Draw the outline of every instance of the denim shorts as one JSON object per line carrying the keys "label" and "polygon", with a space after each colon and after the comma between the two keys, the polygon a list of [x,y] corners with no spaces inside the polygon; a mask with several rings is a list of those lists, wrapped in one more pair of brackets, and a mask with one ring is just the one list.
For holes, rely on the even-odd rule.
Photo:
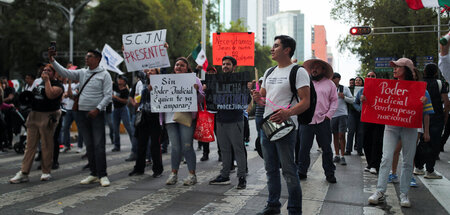
{"label": "denim shorts", "polygon": [[340,116],[332,118],[331,123],[332,132],[335,133],[343,133],[347,132],[347,124],[348,116],[346,115],[342,115],[344,116]]}

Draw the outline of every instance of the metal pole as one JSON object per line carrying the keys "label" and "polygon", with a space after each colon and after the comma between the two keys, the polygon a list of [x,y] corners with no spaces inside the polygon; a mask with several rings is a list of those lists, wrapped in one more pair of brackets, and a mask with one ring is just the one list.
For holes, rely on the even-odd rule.
{"label": "metal pole", "polygon": [[438,26],[437,33],[437,59],[439,59],[440,44],[439,42],[441,33],[440,32],[440,26],[441,22],[440,17],[440,8],[435,9],[437,10],[437,23],[438,21],[437,28]]}
{"label": "metal pole", "polygon": [[69,14],[69,31],[70,29],[69,36],[70,43],[69,46],[69,60],[72,64],[73,62],[73,22],[75,17],[73,8],[71,6]]}
{"label": "metal pole", "polygon": [[[205,52],[206,54],[206,3],[204,3],[208,0],[202,0],[202,24],[201,41],[201,47]],[[205,78],[205,71],[203,70],[201,70],[201,79],[204,80]]]}

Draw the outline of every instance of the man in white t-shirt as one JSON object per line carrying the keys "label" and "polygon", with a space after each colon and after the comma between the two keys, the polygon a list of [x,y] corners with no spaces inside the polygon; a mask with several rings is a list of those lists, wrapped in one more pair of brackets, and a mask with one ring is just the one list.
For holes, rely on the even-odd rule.
{"label": "man in white t-shirt", "polygon": [[[270,120],[279,124],[290,118],[295,122],[297,128],[297,115],[308,109],[310,104],[310,91],[309,87],[310,81],[309,77],[305,69],[300,67],[297,72],[295,87],[300,102],[297,103],[293,96],[290,86],[289,78],[291,70],[295,65],[290,61],[295,51],[296,43],[294,39],[288,36],[282,35],[275,37],[275,41],[271,51],[272,59],[278,63],[278,66],[268,75],[269,68],[265,73],[261,91],[253,91],[253,97],[255,101],[261,105],[266,105],[264,115],[265,118],[271,115]],[[279,200],[281,193],[280,164],[282,168],[284,177],[287,185],[289,195],[287,208],[290,214],[301,214],[302,197],[301,189],[294,157],[295,144],[297,139],[298,132],[295,130],[285,136],[275,141],[270,141],[266,134],[262,135],[262,150],[265,163],[265,168],[267,172],[268,186],[269,195],[267,205],[262,212],[257,214],[275,214],[280,213],[281,204]]]}

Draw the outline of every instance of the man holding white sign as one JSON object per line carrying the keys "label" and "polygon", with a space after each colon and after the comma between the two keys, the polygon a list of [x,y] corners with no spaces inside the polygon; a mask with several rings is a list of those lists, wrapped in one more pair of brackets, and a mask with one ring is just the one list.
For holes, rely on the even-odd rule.
{"label": "man holding white sign", "polygon": [[141,70],[148,68],[161,68],[170,67],[170,63],[165,45],[166,35],[166,29],[161,30],[122,35],[122,39],[124,47],[123,53],[126,65],[129,72]]}

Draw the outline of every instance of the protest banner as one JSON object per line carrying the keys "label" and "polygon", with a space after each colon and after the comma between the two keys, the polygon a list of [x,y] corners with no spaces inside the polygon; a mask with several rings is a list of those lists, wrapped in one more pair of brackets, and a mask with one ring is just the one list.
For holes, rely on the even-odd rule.
{"label": "protest banner", "polygon": [[123,72],[119,69],[116,67],[121,63],[123,62],[123,58],[113,49],[107,44],[105,44],[102,51],[102,58],[100,62],[100,65],[106,69],[110,71],[111,71],[115,72],[119,74],[123,74]]}
{"label": "protest banner", "polygon": [[167,50],[164,46],[166,39],[166,29],[161,30],[138,33],[130,34],[124,34],[122,38],[124,49],[123,53],[128,72],[142,70],[148,68],[161,68],[170,67],[170,62],[168,57]]}
{"label": "protest banner", "polygon": [[234,57],[237,61],[237,66],[254,66],[254,57],[255,49],[254,42],[255,38],[254,33],[248,32],[241,32],[237,33],[213,33],[213,45],[212,49],[213,55],[213,65],[222,65],[222,58],[225,56],[230,56]]}
{"label": "protest banner", "polygon": [[240,110],[247,109],[250,99],[250,92],[247,86],[247,82],[251,81],[250,72],[239,72],[237,73],[228,73],[210,74],[206,74],[205,84],[207,87],[205,91],[207,104],[208,109],[213,110]]}
{"label": "protest banner", "polygon": [[419,99],[425,95],[426,86],[425,82],[379,79],[368,78],[365,83],[364,90],[364,96],[366,97],[366,101],[362,103],[361,121],[366,122],[413,128],[422,128],[423,103]]}
{"label": "protest banner", "polygon": [[150,83],[152,87],[151,96],[151,108],[152,112],[196,112],[198,108],[197,105],[197,92],[193,85],[196,84],[196,78],[194,73],[187,73],[183,74],[172,74],[150,75]]}

